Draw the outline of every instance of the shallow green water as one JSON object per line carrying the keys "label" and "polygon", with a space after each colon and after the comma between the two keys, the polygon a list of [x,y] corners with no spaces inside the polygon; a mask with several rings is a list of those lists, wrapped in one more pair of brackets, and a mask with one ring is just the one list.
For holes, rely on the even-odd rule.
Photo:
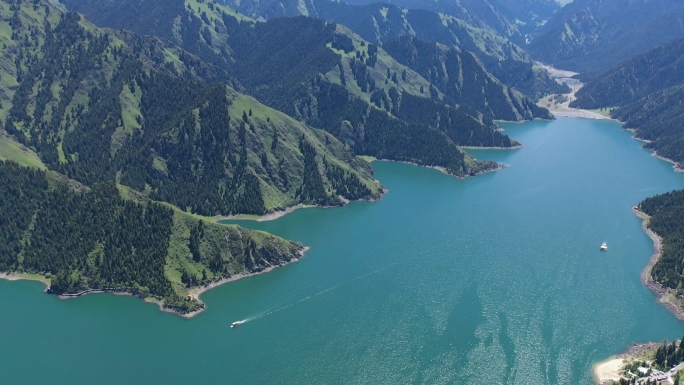
{"label": "shallow green water", "polygon": [[[509,151],[472,151],[477,156],[513,165],[505,170],[460,181],[430,169],[384,162],[374,163],[378,178],[391,191],[378,203],[354,203],[344,208],[301,210],[271,223],[242,223],[305,243],[313,248],[302,261],[268,274],[228,284],[203,295],[209,309],[191,321],[159,312],[157,308],[134,298],[98,294],[64,302],[43,293],[41,283],[0,281],[0,383],[103,384],[131,383],[340,384],[482,384],[587,384],[592,363],[627,349],[631,343],[684,336],[684,326],[659,305],[638,278],[652,252],[652,245],[630,208],[645,197],[684,186],[684,175],[674,173],[670,165],[653,157],[615,123],[563,118],[557,121],[506,125],[509,134],[525,144],[525,149]],[[230,322],[269,310],[273,312],[231,331]],[[611,249],[605,254],[597,249],[604,240]]]}

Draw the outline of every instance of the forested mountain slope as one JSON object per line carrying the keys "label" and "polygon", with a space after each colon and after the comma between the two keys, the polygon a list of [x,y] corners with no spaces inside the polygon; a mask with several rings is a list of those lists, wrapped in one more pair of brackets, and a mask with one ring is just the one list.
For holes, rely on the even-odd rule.
{"label": "forested mountain slope", "polygon": [[369,42],[381,45],[406,35],[414,36],[422,40],[440,43],[462,50],[472,51],[491,73],[507,85],[513,87],[530,96],[536,98],[548,93],[560,93],[560,85],[551,79],[546,72],[536,69],[525,51],[487,26],[475,27],[453,16],[422,9],[404,9],[392,4],[382,3],[373,3],[365,5],[352,5],[342,2],[327,0],[310,0],[303,3],[297,0],[279,1],[275,3],[249,0],[226,1],[231,6],[253,17],[269,19],[284,16],[304,15],[323,19],[344,25]]}
{"label": "forested mountain slope", "polygon": [[255,273],[293,261],[301,256],[302,246],[265,233],[200,221],[185,211],[207,215],[247,213],[256,214],[301,203],[325,205],[341,204],[344,199],[370,199],[381,193],[381,186],[372,177],[372,169],[331,135],[305,125],[238,92],[217,81],[229,79],[225,71],[155,37],[142,37],[126,32],[99,29],[75,14],[67,14],[43,1],[0,1],[0,153],[0,157],[32,167],[27,169],[9,161],[0,163],[0,206],[7,215],[0,225],[0,271],[43,275],[52,281],[51,291],[65,295],[90,290],[124,291],[160,300],[165,305],[183,313],[203,307],[201,302],[184,298],[189,289],[240,274]]}
{"label": "forested mountain slope", "polygon": [[560,10],[544,27],[540,35],[536,36],[530,47],[535,59],[552,64],[557,67],[582,73],[585,78],[592,78],[634,55],[643,53],[673,39],[684,37],[684,3],[678,0],[662,0],[658,1],[644,0],[575,0]]}
{"label": "forested mountain slope", "polygon": [[204,307],[200,301],[185,299],[189,288],[227,278],[240,273],[254,273],[297,260],[303,251],[302,246],[262,232],[205,222],[157,203],[140,203],[122,199],[113,182],[97,184],[85,191],[76,192],[65,183],[49,179],[46,172],[22,167],[13,162],[0,161],[0,208],[5,219],[0,224],[0,271],[39,274],[51,280],[50,291],[57,294],[69,294],[92,290],[120,291],[161,300],[165,307],[184,313]]}
{"label": "forested mountain slope", "polygon": [[[505,86],[481,67],[476,57],[470,51],[460,51],[434,43],[429,43],[409,36],[405,36],[384,45],[384,49],[401,63],[415,70],[431,82],[441,92],[445,94],[445,100],[450,103],[454,103],[468,106],[489,116],[511,121],[528,120],[537,117],[552,119],[552,115],[545,110],[530,101],[517,91]],[[520,114],[525,111],[525,115]]]}
{"label": "forested mountain slope", "polygon": [[678,39],[667,43],[644,54],[636,56],[616,66],[587,84],[577,93],[577,99],[572,105],[582,108],[599,108],[623,105],[664,89],[684,83],[684,39]]}
{"label": "forested mountain slope", "polygon": [[[197,40],[174,38],[174,42],[192,50],[201,57],[208,52],[229,52],[223,67],[233,78],[233,82],[266,104],[315,127],[322,128],[338,137],[356,153],[391,159],[443,167],[452,174],[462,176],[493,167],[491,163],[478,164],[458,149],[456,145],[495,146],[507,147],[513,145],[509,138],[497,131],[491,120],[460,106],[450,106],[440,100],[444,97],[420,75],[395,61],[381,49],[368,43],[341,26],[303,17],[277,19],[262,23],[253,23],[229,9],[211,2],[187,1],[183,11],[172,19],[189,25],[175,29],[188,30],[197,23]],[[174,34],[163,27],[173,23],[152,20],[137,13],[128,13],[139,0],[95,2],[90,0],[68,0],[67,5],[85,12],[96,21],[117,28],[130,28],[134,30],[143,22],[163,28],[156,35],[167,36]],[[400,115],[411,117],[418,107],[423,114],[449,116],[437,126],[420,121],[401,119]],[[158,1],[160,8],[168,5]]]}
{"label": "forested mountain slope", "polygon": [[[205,83],[196,76],[225,78],[225,73],[176,48],[167,46],[156,39],[103,31],[80,20],[77,14],[63,14],[51,7],[34,8],[22,1],[21,6],[2,8],[12,26],[12,35],[6,37],[0,57],[5,64],[2,75],[4,129],[21,143],[34,149],[47,167],[87,185],[116,180],[144,193],[152,199],[161,200],[202,215],[259,214],[300,203],[334,205],[342,202],[339,196],[349,199],[368,199],[379,195],[380,187],[372,178],[369,165],[351,154],[341,143],[322,131],[312,129],[223,85]],[[306,175],[313,169],[320,169],[320,177],[312,179]],[[340,188],[323,189],[332,184]]]}
{"label": "forested mountain slope", "polygon": [[638,205],[638,209],[650,216],[648,227],[663,238],[663,247],[662,254],[658,262],[653,266],[652,273],[653,279],[667,287],[676,290],[675,294],[679,299],[683,295],[684,277],[681,273],[684,262],[684,221],[684,190],[679,190],[646,199]]}

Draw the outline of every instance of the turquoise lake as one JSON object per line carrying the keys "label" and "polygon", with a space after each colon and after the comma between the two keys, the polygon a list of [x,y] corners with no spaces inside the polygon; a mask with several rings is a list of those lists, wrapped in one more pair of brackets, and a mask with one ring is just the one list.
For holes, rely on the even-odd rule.
{"label": "turquoise lake", "polygon": [[[151,384],[590,384],[592,364],[628,349],[632,343],[682,338],[684,325],[655,301],[657,297],[640,283],[640,274],[653,252],[653,245],[630,208],[646,197],[684,186],[684,174],[675,173],[669,163],[656,159],[615,122],[560,117],[558,121],[503,125],[508,133],[526,146],[519,150],[470,150],[477,157],[512,165],[504,170],[460,180],[432,170],[399,163],[375,162],[376,176],[390,191],[377,203],[357,202],[338,209],[303,209],[272,222],[240,222],[245,226],[265,230],[312,247],[301,261],[267,274],[228,284],[202,295],[208,310],[191,320],[160,312],[158,308],[133,297],[95,295],[64,301],[43,293],[42,283],[0,281],[0,383],[15,384]],[[260,314],[264,315],[232,331],[231,322]],[[599,252],[601,242],[608,242],[609,252]]]}

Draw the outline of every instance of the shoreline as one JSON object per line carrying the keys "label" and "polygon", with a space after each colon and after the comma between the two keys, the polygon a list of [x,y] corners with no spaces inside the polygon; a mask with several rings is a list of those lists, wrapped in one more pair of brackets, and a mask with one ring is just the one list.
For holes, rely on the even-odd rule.
{"label": "shoreline", "polygon": [[681,302],[672,297],[673,291],[654,280],[651,275],[652,268],[658,261],[662,255],[663,245],[662,238],[655,232],[648,228],[648,223],[651,217],[638,210],[636,206],[631,209],[638,217],[642,219],[642,230],[650,237],[653,242],[654,251],[647,265],[643,270],[641,274],[641,282],[658,296],[658,302],[667,308],[679,321],[684,322],[684,308]]}
{"label": "shoreline", "polygon": [[[653,267],[661,257],[663,249],[663,242],[661,237],[647,226],[651,217],[634,206],[631,211],[642,220],[642,230],[653,241],[653,253],[640,275],[641,283],[658,296],[656,301],[662,305],[676,317],[679,321],[684,322],[684,303],[674,298],[672,290],[653,280],[651,273]],[[637,358],[644,353],[658,344],[654,342],[649,342],[642,344],[634,344],[625,352],[608,358],[593,365],[592,370],[592,375],[598,384],[612,383],[608,381],[615,381],[615,377],[620,377],[618,372],[622,367],[625,360],[631,360]]]}
{"label": "shoreline", "polygon": [[[344,207],[349,203],[355,201],[349,201],[343,198],[343,204],[339,206],[330,206],[310,205],[300,204],[260,216],[246,215],[215,216],[210,218],[217,223],[223,221],[250,221],[263,222],[276,220],[296,211],[301,209],[314,208],[327,208]],[[370,163],[377,161],[384,162],[393,162],[407,164],[423,168],[435,169],[447,175],[460,179],[497,171],[510,167],[512,165],[506,164],[497,164],[498,166],[494,168],[480,171],[472,175],[458,176],[449,173],[442,167],[421,165],[414,162],[373,158],[367,161]],[[462,149],[485,150],[516,150],[524,148],[524,145],[520,144],[510,147],[489,147],[467,146],[457,146]],[[389,190],[383,187],[379,194],[373,198],[356,200],[372,203],[380,201]]]}
{"label": "shoreline", "polygon": [[[227,278],[222,279],[204,286],[194,288],[189,290],[188,293],[192,298],[200,301],[200,296],[204,293],[214,289],[227,283],[233,282],[242,279],[269,273],[278,268],[293,264],[300,261],[311,248],[309,247],[305,247],[299,251],[300,256],[299,257],[281,265],[270,266],[256,273],[239,273]],[[164,311],[174,313],[188,319],[192,318],[206,310],[206,305],[202,308],[193,312],[181,314],[169,308],[161,309]]]}
{"label": "shoreline", "polygon": [[653,156],[661,160],[671,163],[674,171],[680,173],[684,172],[684,169],[679,167],[679,163],[673,160],[660,155],[658,155],[657,151],[649,150],[651,149],[645,148],[648,150],[652,151],[652,156]]}
{"label": "shoreline", "polygon": [[367,202],[372,203],[380,201],[382,198],[389,190],[383,187],[377,196],[369,199],[363,199],[352,201],[342,198],[343,204],[338,206],[329,206],[311,205],[299,204],[288,208],[284,210],[280,210],[260,216],[243,215],[223,216],[215,216],[211,218],[215,221],[213,222],[219,223],[222,221],[250,221],[263,222],[276,220],[289,214],[301,209],[316,208],[323,208],[325,209],[330,208],[343,207],[352,202]]}
{"label": "shoreline", "polygon": [[[435,166],[427,166],[418,164],[414,162],[404,161],[400,161],[384,159],[376,159],[373,161],[388,162],[393,162],[407,164],[418,167],[438,170],[439,171],[444,174],[455,178],[461,180],[474,176],[485,174],[487,173],[499,171],[506,168],[511,167],[511,165],[505,164],[501,164],[497,163],[497,167],[485,170],[479,171],[472,175],[461,176],[457,176],[449,173],[443,167]],[[485,149],[481,147],[477,147],[477,149]]]}
{"label": "shoreline", "polygon": [[[286,266],[300,261],[310,249],[310,247],[303,247],[299,252],[299,257],[293,259],[286,263],[280,265],[270,266],[256,273],[242,272],[201,287],[196,287],[188,290],[187,295],[200,302],[202,306],[200,309],[187,313],[183,313],[172,307],[166,307],[164,301],[151,296],[147,297],[140,297],[134,292],[124,289],[113,288],[95,289],[90,289],[74,294],[54,294],[61,300],[68,300],[94,294],[108,294],[137,297],[149,304],[156,304],[162,312],[174,314],[182,317],[188,319],[192,318],[206,310],[207,306],[199,298],[203,293],[218,287],[224,284],[246,278],[268,273],[278,268]],[[42,292],[50,294],[49,289],[49,281],[44,277],[34,275],[5,273],[0,273],[0,279],[11,281],[24,280],[42,282],[46,287]]]}
{"label": "shoreline", "polygon": [[646,360],[645,354],[647,354],[655,348],[661,345],[652,341],[647,343],[639,344],[632,344],[627,351],[610,357],[593,365],[592,370],[592,374],[595,381],[599,384],[612,384],[619,380],[622,376],[618,373],[623,367],[626,361],[631,361],[637,359]]}
{"label": "shoreline", "polygon": [[[659,155],[656,151],[642,146],[642,148],[651,152],[651,156],[653,156],[659,159],[667,162],[672,164],[673,170],[676,172],[684,172],[684,169],[679,167],[679,163],[673,160],[663,156]],[[637,136],[636,129],[632,128],[624,128],[624,122],[619,122],[623,124],[623,129],[632,132],[632,139],[642,142],[646,144],[651,143],[651,141],[646,139],[641,138]]]}
{"label": "shoreline", "polygon": [[0,279],[10,281],[17,281],[21,280],[41,282],[46,286],[44,292],[48,291],[50,285],[50,281],[46,278],[42,276],[33,275],[17,273],[0,273]]}
{"label": "shoreline", "polygon": [[[460,146],[458,147],[462,149],[479,150],[516,150],[524,148],[525,146],[521,144],[518,145],[509,147],[499,147],[493,146],[489,147],[467,146]],[[513,123],[524,123],[527,121],[523,121],[521,122],[510,122]]]}

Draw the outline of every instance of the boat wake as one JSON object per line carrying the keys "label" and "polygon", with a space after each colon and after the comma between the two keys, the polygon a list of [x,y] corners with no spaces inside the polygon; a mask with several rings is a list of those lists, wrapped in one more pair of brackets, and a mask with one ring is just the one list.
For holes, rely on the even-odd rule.
{"label": "boat wake", "polygon": [[269,307],[260,313],[253,315],[242,320],[236,321],[231,324],[231,328],[235,328],[248,322],[250,322],[269,316],[287,309],[309,300],[325,294],[334,290],[340,287],[365,278],[374,275],[403,263],[404,262],[398,262],[393,264],[386,266],[365,274],[361,275],[349,280],[338,283],[314,294],[307,296],[289,304],[283,306],[282,303],[289,299],[297,292],[303,288],[310,285],[311,281],[305,284],[296,289],[289,295]]}

